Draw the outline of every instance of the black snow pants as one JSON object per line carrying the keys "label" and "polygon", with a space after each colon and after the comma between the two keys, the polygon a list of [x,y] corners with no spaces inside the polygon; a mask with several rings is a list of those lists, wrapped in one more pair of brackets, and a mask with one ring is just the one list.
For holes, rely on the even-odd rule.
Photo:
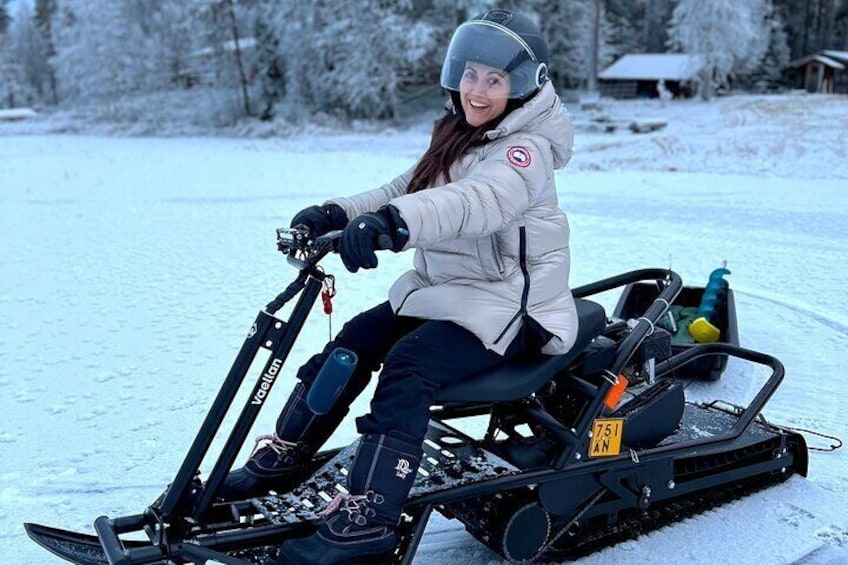
{"label": "black snow pants", "polygon": [[373,372],[383,366],[370,407],[370,413],[357,419],[358,433],[398,434],[412,442],[423,443],[429,420],[429,410],[434,401],[434,392],[441,386],[456,383],[473,375],[492,368],[507,360],[532,351],[538,351],[551,335],[536,325],[526,324],[502,356],[485,348],[474,334],[452,322],[427,320],[395,315],[387,302],[361,313],[347,322],[334,340],[327,344],[323,352],[311,358],[298,372],[298,377],[307,387],[311,386],[327,355],[336,347],[343,347],[357,354],[359,360],[352,377],[337,401],[337,405],[349,406],[368,384]]}

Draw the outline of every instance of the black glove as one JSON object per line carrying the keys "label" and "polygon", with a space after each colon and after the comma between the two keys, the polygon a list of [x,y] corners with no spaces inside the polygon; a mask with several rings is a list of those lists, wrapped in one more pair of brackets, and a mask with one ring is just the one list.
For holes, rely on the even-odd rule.
{"label": "black glove", "polygon": [[295,227],[299,225],[304,225],[309,230],[311,238],[315,238],[334,230],[344,229],[348,222],[347,214],[339,205],[331,203],[320,206],[311,206],[297,213],[291,221],[290,226]]}
{"label": "black glove", "polygon": [[348,271],[355,273],[361,268],[365,269],[374,268],[379,264],[375,253],[376,249],[390,249],[396,252],[400,251],[409,239],[409,234],[407,226],[394,206],[388,205],[375,212],[371,212],[358,216],[345,228],[340,240],[339,251],[343,262]]}

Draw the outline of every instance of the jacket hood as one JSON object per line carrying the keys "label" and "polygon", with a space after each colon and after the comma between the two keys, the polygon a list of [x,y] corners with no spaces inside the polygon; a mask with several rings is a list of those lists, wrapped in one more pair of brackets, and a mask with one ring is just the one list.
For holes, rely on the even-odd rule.
{"label": "jacket hood", "polygon": [[488,131],[484,136],[492,140],[517,132],[527,132],[545,137],[550,143],[554,159],[554,168],[560,168],[566,165],[572,156],[573,150],[574,133],[570,116],[562,104],[549,80],[540,89],[538,93],[529,100],[506,116],[495,129]]}

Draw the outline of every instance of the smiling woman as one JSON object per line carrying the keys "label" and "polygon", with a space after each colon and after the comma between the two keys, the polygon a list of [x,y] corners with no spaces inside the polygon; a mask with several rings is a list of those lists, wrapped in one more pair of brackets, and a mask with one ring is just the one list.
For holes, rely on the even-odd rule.
{"label": "smiling woman", "polygon": [[501,115],[506,107],[510,91],[510,81],[509,74],[502,70],[481,63],[467,62],[460,84],[461,105],[469,125],[479,126]]}
{"label": "smiling woman", "polygon": [[[569,117],[547,77],[548,48],[539,28],[526,18],[508,11],[492,10],[461,25],[452,38],[442,70],[441,85],[450,93],[452,105],[435,126],[428,150],[414,167],[377,189],[309,207],[296,214],[290,225],[314,238],[340,229],[339,255],[350,272],[378,267],[377,251],[415,249],[414,267],[392,285],[387,301],[360,313],[346,323],[338,335],[298,371],[299,382],[278,419],[276,433],[260,437],[270,442],[257,450],[243,467],[230,473],[222,488],[225,499],[240,500],[272,490],[282,493],[292,489],[318,449],[342,422],[355,399],[362,393],[377,368],[382,368],[368,414],[357,418],[357,429],[363,436],[352,465],[348,468],[346,492],[336,497],[322,514],[324,519],[314,536],[287,540],[279,548],[278,564],[319,565],[382,561],[391,557],[402,536],[397,523],[419,465],[435,393],[521,355],[567,354],[577,338],[577,310],[567,283],[570,265],[568,222],[558,203],[553,171],[565,165],[571,157],[573,133]],[[320,388],[321,369],[336,351],[350,352],[359,362],[320,415],[307,405]]]}

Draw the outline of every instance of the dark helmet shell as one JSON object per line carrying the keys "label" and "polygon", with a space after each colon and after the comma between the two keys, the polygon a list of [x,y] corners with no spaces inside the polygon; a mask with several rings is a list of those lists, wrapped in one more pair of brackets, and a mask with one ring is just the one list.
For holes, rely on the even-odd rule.
{"label": "dark helmet shell", "polygon": [[457,28],[449,45],[441,73],[441,84],[445,89],[457,91],[467,61],[480,63],[507,71],[510,76],[511,91],[509,97],[513,99],[523,99],[535,92],[548,79],[549,48],[539,28],[529,18],[504,10],[490,10],[483,15],[465,22]]}

